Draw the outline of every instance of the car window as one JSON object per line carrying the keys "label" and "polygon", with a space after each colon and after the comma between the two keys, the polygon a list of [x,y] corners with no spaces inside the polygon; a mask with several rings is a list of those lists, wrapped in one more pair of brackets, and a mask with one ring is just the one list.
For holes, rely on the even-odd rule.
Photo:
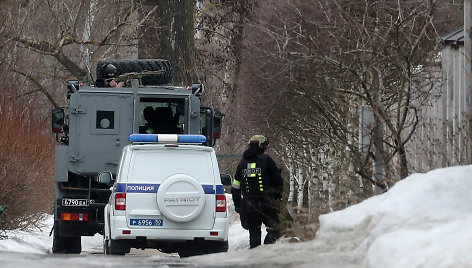
{"label": "car window", "polygon": [[213,183],[213,174],[210,153],[205,151],[175,150],[169,150],[156,151],[146,150],[138,150],[134,153],[130,168],[130,172],[128,175],[128,182],[153,183],[160,183],[168,177],[175,174],[180,173],[186,174],[191,176],[202,183]]}

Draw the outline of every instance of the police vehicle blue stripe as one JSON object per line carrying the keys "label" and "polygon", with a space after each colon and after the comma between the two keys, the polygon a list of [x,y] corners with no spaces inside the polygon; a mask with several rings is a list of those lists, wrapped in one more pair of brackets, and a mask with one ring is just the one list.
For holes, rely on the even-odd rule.
{"label": "police vehicle blue stripe", "polygon": [[[121,193],[155,193],[157,192],[160,185],[161,184],[136,184],[118,183],[117,185],[116,192]],[[215,190],[213,189],[214,185],[202,185],[203,191],[204,189],[205,194],[215,194]],[[224,194],[224,189],[223,185],[216,185],[216,194]]]}
{"label": "police vehicle blue stripe", "polygon": [[[202,185],[203,188],[206,194],[215,194],[215,190],[213,189],[213,185]],[[224,194],[224,190],[223,185],[216,185],[216,194]]]}
{"label": "police vehicle blue stripe", "polygon": [[156,193],[160,185],[161,184],[131,184],[119,183],[117,186],[117,192],[137,193]]}

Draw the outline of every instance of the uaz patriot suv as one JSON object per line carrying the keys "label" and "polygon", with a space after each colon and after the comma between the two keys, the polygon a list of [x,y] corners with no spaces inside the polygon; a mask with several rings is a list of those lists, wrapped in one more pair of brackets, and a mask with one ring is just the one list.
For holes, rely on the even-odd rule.
{"label": "uaz patriot suv", "polygon": [[[223,252],[228,251],[228,214],[222,179],[229,185],[231,178],[227,174],[220,175],[214,148],[190,143],[205,143],[205,136],[200,135],[148,134],[132,134],[129,139],[134,143],[124,147],[109,201],[104,210],[105,220],[103,254],[128,254],[131,248],[154,248],[166,253],[177,252],[182,257],[200,254]],[[105,181],[112,179],[111,172],[101,172],[98,180]]]}

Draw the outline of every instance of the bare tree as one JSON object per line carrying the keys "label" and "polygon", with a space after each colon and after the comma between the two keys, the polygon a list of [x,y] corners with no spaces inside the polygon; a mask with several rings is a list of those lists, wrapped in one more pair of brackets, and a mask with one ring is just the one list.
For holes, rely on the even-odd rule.
{"label": "bare tree", "polygon": [[176,1],[166,0],[155,0],[146,2],[140,9],[141,17],[146,18],[143,23],[139,28],[139,58],[164,58],[170,61],[173,67],[173,82],[176,84],[184,84],[188,85],[193,82],[197,82],[195,66],[195,45],[194,38],[195,34],[194,27],[194,9],[196,0],[180,0]]}
{"label": "bare tree", "polygon": [[[308,198],[317,198],[322,209],[337,209],[360,200],[372,194],[372,189],[364,185],[376,185],[385,189],[390,185],[410,174],[405,149],[419,121],[417,110],[427,101],[432,86],[438,77],[435,62],[439,34],[438,26],[443,29],[451,18],[444,15],[445,10],[450,10],[445,2],[416,0],[402,1],[348,1],[340,0],[330,1],[319,0],[315,1],[261,1],[247,24],[240,93],[252,96],[245,103],[251,112],[239,119],[244,122],[255,121],[257,126],[269,131],[277,143],[277,153],[289,172],[292,191],[296,191],[289,202],[309,191]],[[366,152],[359,150],[359,117],[362,104],[372,107],[377,124],[373,125],[371,147],[376,147],[376,151]],[[373,177],[372,166],[374,161],[380,161],[385,168],[384,180],[378,181]],[[436,15],[444,17],[437,20]]]}
{"label": "bare tree", "polygon": [[[88,78],[89,71],[86,62],[90,59],[92,63],[106,57],[114,57],[136,46],[134,27],[138,18],[135,11],[135,3],[127,1],[109,1],[105,2],[93,0],[69,1],[41,0],[34,0],[25,2],[9,1],[5,3],[6,10],[3,11],[5,23],[0,31],[0,37],[9,47],[1,52],[8,55],[8,66],[10,70],[30,80],[37,89],[32,91],[42,92],[54,106],[58,106],[57,84],[66,78],[73,77],[85,82]],[[18,95],[29,94],[31,90],[24,92],[18,92]]]}

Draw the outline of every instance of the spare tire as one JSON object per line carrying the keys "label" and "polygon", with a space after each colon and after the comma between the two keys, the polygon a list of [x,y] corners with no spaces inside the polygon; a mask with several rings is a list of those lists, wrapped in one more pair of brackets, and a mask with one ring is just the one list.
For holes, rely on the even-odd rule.
{"label": "spare tire", "polygon": [[97,62],[96,75],[96,81],[95,85],[100,87],[104,86],[102,68],[109,64],[113,64],[117,68],[116,77],[122,74],[131,73],[135,72],[138,73],[145,71],[163,71],[162,73],[156,74],[151,74],[141,77],[142,85],[158,85],[167,84],[172,81],[172,66],[168,60],[158,59],[139,59],[135,60],[106,60]]}
{"label": "spare tire", "polygon": [[181,223],[192,221],[200,215],[205,205],[205,193],[200,183],[194,178],[185,174],[176,174],[167,178],[159,187],[157,193],[157,204],[160,211],[166,218],[174,222]]}

